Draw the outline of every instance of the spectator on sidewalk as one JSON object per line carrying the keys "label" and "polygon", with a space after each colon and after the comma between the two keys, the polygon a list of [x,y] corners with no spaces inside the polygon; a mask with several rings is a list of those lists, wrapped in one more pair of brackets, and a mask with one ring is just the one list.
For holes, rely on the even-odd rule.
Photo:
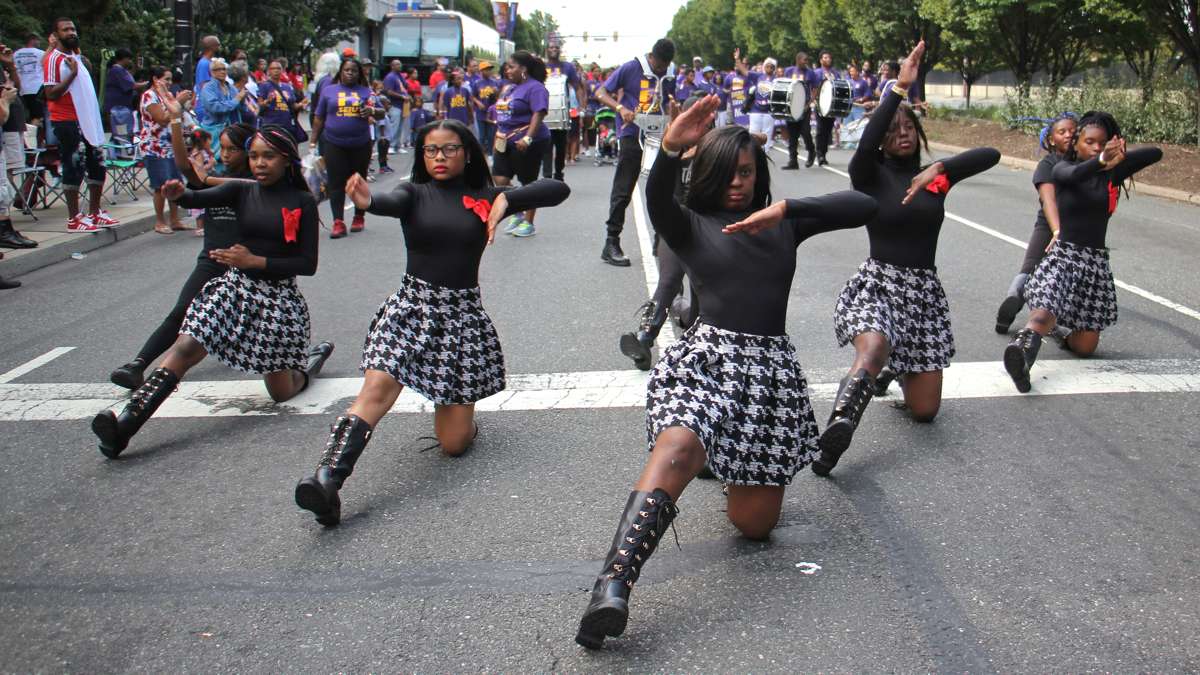
{"label": "spectator on sidewalk", "polygon": [[170,115],[159,93],[160,90],[169,90],[173,79],[171,70],[161,65],[156,65],[151,68],[152,87],[142,94],[139,108],[141,123],[140,141],[144,154],[143,162],[147,172],[153,196],[156,220],[154,229],[158,234],[170,235],[176,231],[188,229],[181,221],[176,203],[170,201],[170,221],[168,225],[164,212],[166,201],[161,189],[168,180],[181,179],[181,174],[176,166],[171,143]]}
{"label": "spectator on sidewalk", "polygon": [[122,48],[117,50],[110,62],[110,66],[105,79],[103,103],[101,107],[102,119],[107,124],[106,128],[115,133],[113,122],[110,115],[114,109],[121,108],[128,113],[135,99],[135,92],[139,93],[149,86],[148,82],[136,82],[130,70],[133,60],[132,52],[127,49]]}
{"label": "spectator on sidewalk", "polygon": [[41,38],[35,34],[29,34],[26,38],[24,47],[14,52],[14,62],[20,79],[20,95],[30,124],[35,124],[44,118],[44,105],[39,99],[38,95],[43,85],[43,69],[42,62],[45,52],[40,48]]}
{"label": "spectator on sidewalk", "polygon": [[265,82],[267,78],[267,71],[268,63],[266,59],[261,58],[256,61],[255,69],[252,74],[254,81],[258,83]]}
{"label": "spectator on sidewalk", "polygon": [[[202,37],[200,42],[202,54],[196,65],[193,86],[193,92],[201,92],[205,84],[212,78],[211,71],[211,60],[219,53],[221,46],[219,38],[213,35]],[[202,113],[202,105],[198,97],[193,104],[193,112],[198,118]]]}
{"label": "spectator on sidewalk", "polygon": [[408,140],[409,119],[404,110],[409,104],[411,96],[400,59],[395,59],[390,64],[390,70],[383,80],[383,90],[391,106],[387,114],[391,136],[388,143],[394,151],[403,153]]}
{"label": "spectator on sidewalk", "polygon": [[[55,20],[53,27],[58,46],[50,52],[44,70],[45,91],[52,130],[58,141],[62,165],[62,185],[69,216],[67,231],[86,232],[116,225],[118,221],[100,207],[106,173],[101,158],[101,148],[105,142],[99,103],[85,59],[81,56],[79,35],[72,19],[61,18]],[[89,210],[85,213],[80,211],[79,194],[85,171],[89,188]],[[81,167],[76,154],[82,143],[84,162]]]}
{"label": "spectator on sidewalk", "polygon": [[[247,92],[238,111],[241,123],[256,128],[259,109],[257,102],[258,96],[258,85],[250,75],[248,63],[244,60],[230,62],[227,79],[239,92],[243,91]],[[219,134],[217,138],[218,152],[219,150]]]}
{"label": "spectator on sidewalk", "polygon": [[0,75],[0,122],[3,126],[3,148],[0,152],[0,247],[25,249],[37,247],[37,242],[23,236],[15,230],[9,213],[15,194],[11,183],[7,178],[8,169],[24,167],[24,151],[23,134],[26,116],[18,91],[18,83],[14,78],[17,72],[13,62],[11,49],[0,43],[0,61],[3,65]]}
{"label": "spectator on sidewalk", "polygon": [[284,79],[284,66],[279,59],[270,61],[268,68],[268,81],[259,85],[260,126],[274,125],[283,127],[291,133],[294,139],[299,138],[299,127],[295,118],[301,108],[297,94],[290,82]]}
{"label": "spectator on sidewalk", "polygon": [[[229,66],[224,59],[218,57],[211,60],[210,69],[212,77],[198,92],[199,104],[196,106],[200,127],[206,130],[215,144],[226,126],[242,122],[242,113],[248,93],[244,88],[239,90],[229,79]],[[219,146],[209,148],[215,153],[219,151]]]}

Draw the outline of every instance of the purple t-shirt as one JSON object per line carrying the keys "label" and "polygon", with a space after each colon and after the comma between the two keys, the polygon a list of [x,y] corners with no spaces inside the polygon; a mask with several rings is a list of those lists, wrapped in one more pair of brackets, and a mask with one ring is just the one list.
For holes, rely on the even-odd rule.
{"label": "purple t-shirt", "polygon": [[567,83],[570,88],[574,88],[579,82],[579,77],[573,63],[557,61],[556,62],[546,61],[547,76],[561,75],[565,75],[567,79]]}
{"label": "purple t-shirt", "polygon": [[494,104],[497,99],[501,85],[501,80],[497,78],[487,78],[479,75],[472,84],[474,95],[484,104],[485,108]]}
{"label": "purple t-shirt", "polygon": [[765,114],[770,112],[770,93],[774,78],[762,73],[750,72],[746,79],[746,95],[754,97],[750,109],[750,113],[761,113]]}
{"label": "purple t-shirt", "polygon": [[685,81],[676,87],[675,98],[681,104],[689,98],[695,90],[699,88],[698,85]]}
{"label": "purple t-shirt", "polygon": [[850,79],[852,100],[856,101],[861,98],[869,97],[871,94],[871,89],[868,81],[860,77],[857,79]]}
{"label": "purple t-shirt", "polygon": [[362,86],[347,87],[339,83],[325,85],[315,115],[323,119],[322,135],[326,143],[331,143],[340,147],[360,147],[371,142],[370,130],[371,120],[360,115],[372,94],[369,88]]}
{"label": "purple t-shirt", "polygon": [[[605,90],[611,95],[621,92],[618,102],[627,109],[637,112],[648,112],[654,103],[654,96],[659,78],[651,74],[648,78],[644,75],[640,60],[634,59],[624,64],[611,74],[604,84]],[[626,124],[618,117],[620,127],[619,138],[636,137],[641,130],[634,124]],[[662,92],[665,102],[674,94],[673,79],[663,83]]]}
{"label": "purple t-shirt", "polygon": [[288,105],[296,100],[295,91],[290,84],[282,81],[277,85],[269,80],[260,84],[258,97],[267,101],[261,107],[259,115],[260,124],[264,126],[269,125],[279,125],[291,129],[293,121],[293,116]]}
{"label": "purple t-shirt", "polygon": [[[390,71],[383,79],[383,83],[384,89],[400,93],[401,94],[407,94],[408,90],[404,78],[394,71]],[[402,106],[405,96],[394,96],[390,94],[386,94],[392,104],[396,106]]]}
{"label": "purple t-shirt", "polygon": [[[507,136],[516,138],[518,130],[528,126],[534,113],[547,111],[549,102],[548,92],[544,84],[531,78],[521,83],[505,90],[496,103],[496,117],[499,130]],[[533,138],[537,140],[550,138],[550,132],[546,124],[540,124]]]}
{"label": "purple t-shirt", "polygon": [[466,125],[470,125],[470,101],[471,91],[466,87],[459,87],[448,86],[440,93],[441,107],[447,119],[457,120]]}
{"label": "purple t-shirt", "polygon": [[742,115],[743,103],[745,100],[747,79],[736,72],[732,72],[725,76],[724,85],[724,90],[731,107],[732,112],[736,115]]}

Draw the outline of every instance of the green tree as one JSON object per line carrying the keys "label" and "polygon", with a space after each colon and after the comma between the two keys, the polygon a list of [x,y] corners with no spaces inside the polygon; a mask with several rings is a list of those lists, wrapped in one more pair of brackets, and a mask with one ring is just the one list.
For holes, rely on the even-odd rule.
{"label": "green tree", "polygon": [[1106,44],[1117,52],[1104,55],[1121,58],[1138,79],[1143,104],[1149,104],[1154,97],[1154,89],[1159,62],[1168,51],[1167,44],[1168,39],[1161,21],[1147,21],[1148,8],[1145,0],[1084,0],[1084,6],[1087,13],[1103,22],[1102,31]]}
{"label": "green tree", "polygon": [[693,55],[700,55],[707,64],[722,68],[732,68],[734,13],[734,4],[725,0],[693,0],[676,12],[668,36],[675,42],[677,50],[677,61],[685,61]]}
{"label": "green tree", "polygon": [[1004,65],[982,37],[972,32],[961,12],[956,9],[958,0],[921,0],[920,13],[938,23],[941,29],[943,47],[942,66],[959,73],[963,80],[966,108],[970,107],[972,86],[982,76],[999,69]]}
{"label": "green tree", "polygon": [[559,25],[552,15],[536,9],[527,19],[519,16],[514,26],[514,42],[517,48],[526,50],[538,54],[543,53],[546,45],[546,36],[550,33],[558,30]]}
{"label": "green tree", "polygon": [[[801,24],[804,41],[813,50],[828,50],[834,54],[835,66],[840,67],[853,61],[860,61],[862,56],[862,47],[847,30],[848,21],[839,6],[837,0],[806,0],[801,11]],[[816,54],[812,54],[812,61],[816,61]],[[787,62],[793,62],[790,57]]]}
{"label": "green tree", "polygon": [[768,57],[782,58],[790,63],[795,52],[805,48],[801,23],[801,3],[794,0],[737,0],[734,9],[734,42],[743,47],[743,55],[753,62]]}
{"label": "green tree", "polygon": [[1144,16],[1151,22],[1158,22],[1169,36],[1173,45],[1179,54],[1181,63],[1191,67],[1192,83],[1196,88],[1193,92],[1192,100],[1196,106],[1197,142],[1200,146],[1200,14],[1197,0],[1145,0],[1143,7]]}
{"label": "green tree", "polygon": [[[919,68],[916,90],[923,99],[926,74],[943,58],[943,46],[939,24],[919,12],[919,3],[912,0],[875,0],[865,3],[854,0],[837,0],[838,5],[844,15],[854,19],[846,23],[849,33],[863,48],[864,53],[887,60],[904,58],[922,38],[926,44],[925,54]],[[975,0],[979,2],[990,2],[995,0]]]}

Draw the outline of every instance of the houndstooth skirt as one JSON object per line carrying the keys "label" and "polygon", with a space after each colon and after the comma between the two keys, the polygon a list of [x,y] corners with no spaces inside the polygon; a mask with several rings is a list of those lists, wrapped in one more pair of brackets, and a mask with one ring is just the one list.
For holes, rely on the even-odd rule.
{"label": "houndstooth skirt", "polygon": [[862,333],[876,332],[885,335],[891,349],[889,367],[898,373],[918,373],[944,370],[956,352],[946,295],[935,269],[903,267],[868,258],[860,267],[858,273],[848,281],[837,300],[834,319],[835,331],[839,346],[846,346]]}
{"label": "houndstooth skirt", "polygon": [[401,288],[382,304],[368,331],[360,369],[385,372],[399,382],[439,405],[471,404],[505,389],[505,368],[499,339],[493,324],[483,307],[479,288],[452,289],[434,285],[406,274]]}
{"label": "houndstooth skirt", "polygon": [[310,332],[310,317],[307,304],[294,278],[282,280],[262,280],[252,278],[234,268],[208,282],[191,303],[179,332],[196,340],[222,363],[235,370],[256,374],[306,369]]}
{"label": "houndstooth skirt", "polygon": [[807,383],[788,336],[760,336],[730,331],[697,322],[677,341],[667,348],[654,368],[647,387],[647,421],[648,445],[651,451],[659,434],[669,427],[685,427],[697,435],[706,450],[712,472],[727,484],[754,486],[787,486],[796,472],[813,461],[818,450],[818,430],[809,399]]}
{"label": "houndstooth skirt", "polygon": [[1024,292],[1030,309],[1044,309],[1054,314],[1058,323],[1073,330],[1101,331],[1115,324],[1118,318],[1116,290],[1107,249],[1084,246],[1059,240],[1034,271],[1027,283]]}

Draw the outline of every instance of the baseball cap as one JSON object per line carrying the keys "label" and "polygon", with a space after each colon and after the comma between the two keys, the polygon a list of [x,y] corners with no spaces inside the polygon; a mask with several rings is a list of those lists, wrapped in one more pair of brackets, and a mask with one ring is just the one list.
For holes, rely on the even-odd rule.
{"label": "baseball cap", "polygon": [[342,54],[343,57],[356,57],[356,51],[352,48],[348,47],[343,49]]}
{"label": "baseball cap", "polygon": [[702,74],[705,73],[714,72],[714,68],[710,66],[706,66],[701,69]]}
{"label": "baseball cap", "polygon": [[494,64],[492,62],[485,60],[481,60],[478,65],[480,71],[494,68]]}

